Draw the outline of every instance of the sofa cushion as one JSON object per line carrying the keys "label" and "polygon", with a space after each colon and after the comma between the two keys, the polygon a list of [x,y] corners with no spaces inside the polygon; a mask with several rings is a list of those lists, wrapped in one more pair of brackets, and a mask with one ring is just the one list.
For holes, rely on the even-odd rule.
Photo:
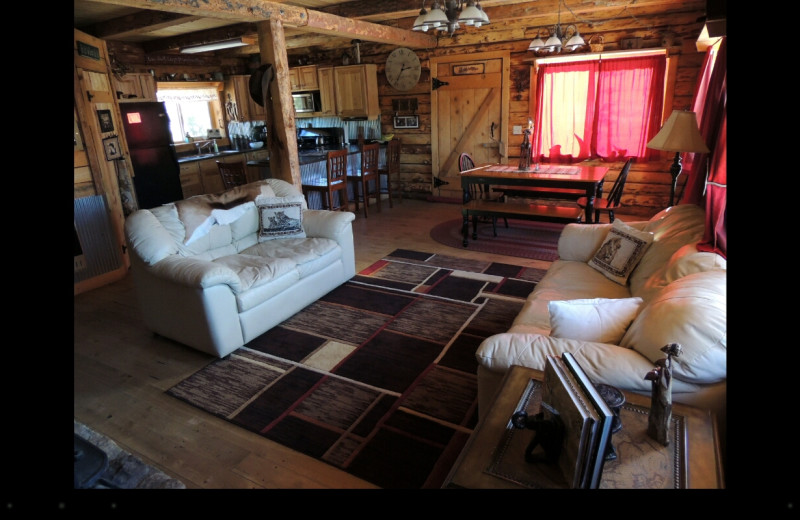
{"label": "sofa cushion", "polygon": [[643,302],[640,297],[613,299],[601,298],[558,301],[551,301],[548,306],[551,326],[550,335],[554,337],[578,339],[596,342],[618,344],[630,324],[636,316]]}
{"label": "sofa cushion", "polygon": [[256,202],[259,219],[259,225],[258,238],[259,242],[269,240],[291,238],[304,238],[306,234],[302,226],[304,196],[275,197],[257,197]]}
{"label": "sofa cushion", "polygon": [[243,215],[247,208],[238,207],[246,203],[254,201],[259,195],[269,196],[275,193],[270,186],[262,182],[258,182],[236,187],[219,194],[209,194],[199,195],[175,202],[179,217],[185,228],[185,235],[183,243],[188,245],[206,235],[214,224],[219,220],[220,223],[229,224]]}
{"label": "sofa cushion", "polygon": [[544,334],[549,333],[550,325],[548,306],[550,301],[598,298],[607,298],[611,299],[626,298],[631,296],[627,286],[613,282],[591,267],[585,262],[555,260],[550,267],[545,275],[528,297],[522,309],[515,319],[512,325],[512,331],[538,332]]}
{"label": "sofa cushion", "polygon": [[239,276],[240,284],[236,293],[249,290],[249,289],[263,285],[287,273],[295,268],[295,262],[289,259],[283,258],[266,258],[256,255],[249,255],[240,253],[221,257],[214,259],[213,262],[227,266],[231,269]]}
{"label": "sofa cushion", "polygon": [[726,379],[726,271],[713,270],[684,276],[666,286],[644,306],[629,328],[619,345],[634,349],[653,362],[664,357],[660,349],[670,343],[679,343],[684,351],[675,359],[673,373],[676,378],[695,383],[713,383]]}
{"label": "sofa cushion", "polygon": [[665,271],[671,258],[679,249],[688,244],[694,244],[703,238],[705,223],[705,211],[698,206],[690,204],[684,204],[668,208],[659,212],[649,220],[643,230],[653,233],[653,240],[636,268],[631,275],[629,281],[632,294],[642,297],[646,301],[668,283],[665,275]]}
{"label": "sofa cushion", "polygon": [[627,283],[628,278],[643,256],[653,240],[653,233],[640,231],[616,219],[602,244],[588,264],[611,280],[623,285]]}

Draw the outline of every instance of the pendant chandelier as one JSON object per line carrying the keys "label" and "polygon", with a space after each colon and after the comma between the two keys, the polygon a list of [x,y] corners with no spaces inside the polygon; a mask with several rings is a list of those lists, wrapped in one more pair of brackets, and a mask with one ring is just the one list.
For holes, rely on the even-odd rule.
{"label": "pendant chandelier", "polygon": [[[560,24],[560,14],[561,0],[559,0],[558,17],[557,23],[550,32],[549,37],[545,42],[540,36],[537,30],[537,36],[529,45],[528,50],[537,53],[557,54],[563,50],[565,51],[572,52],[580,49],[586,45],[578,30],[576,25],[572,24],[567,26],[563,31]],[[563,43],[565,38],[567,38],[566,43]],[[566,37],[569,33],[569,38]]]}
{"label": "pendant chandelier", "polygon": [[462,25],[478,27],[491,24],[489,18],[478,2],[474,0],[434,0],[433,6],[430,12],[425,10],[425,1],[423,0],[421,10],[413,25],[411,30],[426,32],[430,29],[436,31],[447,31],[448,35],[452,36],[455,30]]}

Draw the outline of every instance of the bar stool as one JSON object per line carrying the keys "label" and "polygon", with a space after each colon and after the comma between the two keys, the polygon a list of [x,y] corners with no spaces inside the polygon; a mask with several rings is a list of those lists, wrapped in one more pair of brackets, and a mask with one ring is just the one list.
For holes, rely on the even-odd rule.
{"label": "bar stool", "polygon": [[244,162],[224,163],[220,161],[216,161],[222,180],[225,190],[229,189],[246,184],[247,184],[246,171]]}
{"label": "bar stool", "polygon": [[[364,216],[368,218],[368,204],[371,197],[375,198],[378,212],[381,212],[381,205],[378,166],[379,158],[379,143],[364,144],[361,148],[361,168],[355,173],[347,176],[348,180],[352,181],[356,213],[359,209],[359,201],[364,202]],[[370,192],[369,187],[371,181],[374,186],[374,190]]]}
{"label": "bar stool", "polygon": [[[380,188],[380,194],[384,193],[388,194],[389,207],[393,208],[392,185],[392,179],[396,177],[399,173],[400,154],[401,140],[398,138],[394,138],[389,141],[386,153],[386,167],[378,169],[379,178],[386,176],[386,189]],[[399,198],[402,204],[402,191]]]}
{"label": "bar stool", "polygon": [[[349,204],[347,190],[347,166],[349,151],[345,149],[328,152],[326,158],[326,177],[318,179],[316,182],[302,184],[302,190],[308,205],[308,192],[319,192],[322,197],[323,208],[334,211],[349,211]],[[338,199],[339,205],[334,207],[334,194],[336,191],[339,195]]]}

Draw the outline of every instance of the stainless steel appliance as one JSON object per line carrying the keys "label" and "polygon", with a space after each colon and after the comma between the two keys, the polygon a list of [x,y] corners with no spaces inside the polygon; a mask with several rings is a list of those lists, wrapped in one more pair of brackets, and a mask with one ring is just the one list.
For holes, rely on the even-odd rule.
{"label": "stainless steel appliance", "polygon": [[180,179],[180,172],[169,126],[169,119],[164,102],[142,102],[140,103],[121,103],[120,108],[124,132],[129,147],[134,174],[133,179],[139,209],[147,209],[182,199],[183,195]]}
{"label": "stainless steel appliance", "polygon": [[303,92],[301,93],[293,93],[292,95],[295,111],[298,113],[316,112],[316,105],[314,93],[310,92]]}
{"label": "stainless steel appliance", "polygon": [[336,150],[344,147],[344,129],[337,127],[321,127],[319,128],[314,128],[298,129],[297,139],[299,151],[314,150]]}

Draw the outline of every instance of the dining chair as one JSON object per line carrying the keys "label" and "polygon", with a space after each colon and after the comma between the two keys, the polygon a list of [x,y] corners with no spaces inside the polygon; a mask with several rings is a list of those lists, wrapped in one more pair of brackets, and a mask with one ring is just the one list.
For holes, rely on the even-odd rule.
{"label": "dining chair", "polygon": [[[613,185],[606,198],[596,198],[594,202],[594,222],[599,223],[600,213],[608,213],[609,223],[613,223],[615,218],[614,211],[620,207],[621,197],[628,174],[634,158],[629,158],[624,165]],[[578,206],[585,211],[588,201],[586,196],[577,199]],[[581,221],[585,220],[582,214]]]}
{"label": "dining chair", "polygon": [[[316,192],[321,193],[323,209],[334,211],[349,211],[349,204],[347,190],[347,168],[349,151],[346,149],[328,151],[326,158],[326,174],[325,178],[319,178],[315,181],[301,184],[302,190],[308,205],[308,192]],[[334,205],[334,194],[338,193],[338,205]]]}
{"label": "dining chair", "polygon": [[[492,191],[488,185],[470,183],[469,188],[469,192],[472,200],[503,201],[505,195],[501,192]],[[475,168],[475,164],[470,154],[463,152],[459,157],[459,173]],[[477,234],[477,226],[479,217],[473,215],[473,235]],[[497,237],[496,227],[497,217],[491,217],[491,221],[493,228],[493,234]],[[510,227],[507,220],[504,216],[504,223],[506,228]]]}
{"label": "dining chair", "polygon": [[[386,193],[388,195],[389,207],[393,208],[392,191],[392,178],[396,179],[399,172],[400,154],[401,140],[398,138],[394,138],[389,141],[386,153],[386,167],[378,169],[379,181],[384,175],[386,178],[386,188],[384,189],[381,183],[380,194]],[[400,195],[400,201],[402,204],[402,192]]]}
{"label": "dining chair", "polygon": [[[364,144],[361,148],[361,159],[360,168],[346,177],[353,183],[353,194],[355,205],[355,211],[358,212],[359,208],[359,202],[363,202],[364,212],[364,216],[368,218],[368,207],[370,198],[375,198],[378,212],[381,212],[381,204],[378,169],[379,155],[379,143]],[[374,188],[371,192],[369,188],[371,182]]]}
{"label": "dining chair", "polygon": [[245,162],[235,162],[225,163],[220,161],[216,161],[222,180],[225,190],[229,189],[246,184],[247,183]]}

